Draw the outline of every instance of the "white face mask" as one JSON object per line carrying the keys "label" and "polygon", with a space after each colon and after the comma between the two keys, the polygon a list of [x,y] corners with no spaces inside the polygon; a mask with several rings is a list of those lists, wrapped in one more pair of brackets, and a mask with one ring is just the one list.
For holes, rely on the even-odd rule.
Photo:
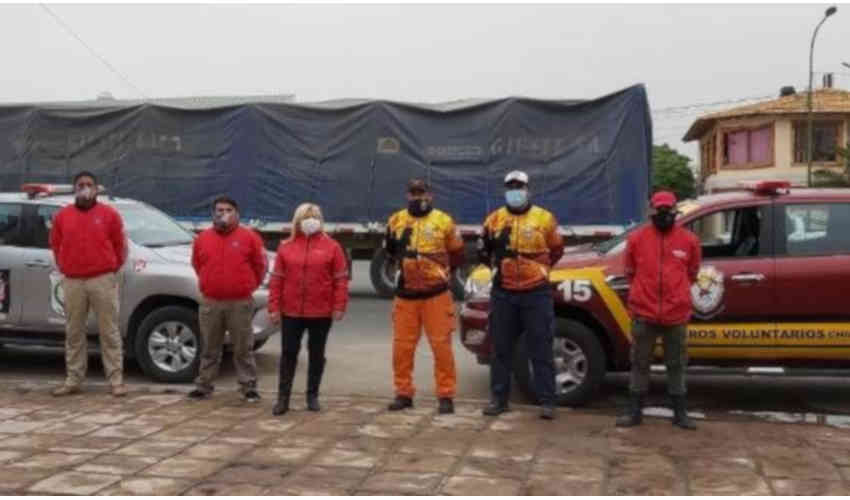
{"label": "white face mask", "polygon": [[319,219],[311,217],[312,218],[306,218],[301,221],[301,228],[304,233],[308,236],[317,233],[320,229],[321,225],[321,221]]}
{"label": "white face mask", "polygon": [[213,222],[215,227],[220,230],[224,230],[229,228],[233,222],[235,218],[235,214],[231,213],[222,213],[214,215],[214,220]]}

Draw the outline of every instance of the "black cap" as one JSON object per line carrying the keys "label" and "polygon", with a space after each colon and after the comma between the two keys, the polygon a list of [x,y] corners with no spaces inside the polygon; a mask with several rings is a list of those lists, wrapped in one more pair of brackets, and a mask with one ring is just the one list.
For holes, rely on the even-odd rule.
{"label": "black cap", "polygon": [[425,180],[418,178],[414,178],[409,180],[407,190],[410,193],[415,192],[413,191],[426,192],[424,193],[430,192],[430,188]]}

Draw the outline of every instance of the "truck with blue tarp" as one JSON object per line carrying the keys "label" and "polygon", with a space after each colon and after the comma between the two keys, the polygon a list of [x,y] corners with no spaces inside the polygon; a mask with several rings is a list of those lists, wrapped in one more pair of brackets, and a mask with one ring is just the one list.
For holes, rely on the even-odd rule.
{"label": "truck with blue tarp", "polygon": [[[314,202],[322,207],[328,232],[342,243],[351,259],[371,259],[371,280],[380,295],[392,295],[395,267],[380,248],[388,215],[405,206],[405,185],[411,177],[424,177],[432,187],[435,206],[453,215],[467,241],[473,241],[486,214],[504,204],[502,180],[507,172],[519,169],[529,173],[532,202],[555,213],[568,242],[608,237],[643,218],[650,187],[652,131],[647,93],[641,84],[592,100],[545,100],[522,98],[462,101],[439,104],[415,104],[374,100],[352,100],[309,103],[248,102],[198,109],[147,103],[112,102],[0,105],[0,191],[18,191],[23,183],[67,183],[75,171],[92,170],[113,195],[140,200],[159,208],[195,230],[209,226],[211,200],[225,193],[239,201],[242,220],[262,232],[271,249],[289,230],[293,211],[301,202]],[[454,288],[462,290],[463,277],[458,275]]]}

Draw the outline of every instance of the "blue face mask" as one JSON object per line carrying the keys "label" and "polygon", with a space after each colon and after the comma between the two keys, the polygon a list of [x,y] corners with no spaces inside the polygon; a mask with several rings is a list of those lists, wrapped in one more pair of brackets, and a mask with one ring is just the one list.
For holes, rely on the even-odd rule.
{"label": "blue face mask", "polygon": [[508,205],[513,208],[520,208],[525,206],[528,200],[528,193],[526,189],[512,189],[506,191],[505,196],[506,201]]}

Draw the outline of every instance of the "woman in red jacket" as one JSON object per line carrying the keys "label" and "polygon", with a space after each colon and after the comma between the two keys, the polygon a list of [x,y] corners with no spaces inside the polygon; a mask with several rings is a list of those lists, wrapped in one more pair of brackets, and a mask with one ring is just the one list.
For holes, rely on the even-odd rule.
{"label": "woman in red jacket", "polygon": [[280,367],[278,400],[273,409],[273,415],[280,415],[289,411],[289,400],[303,333],[307,330],[309,359],[306,396],[307,410],[319,412],[318,393],[325,362],[325,352],[326,342],[332,323],[343,318],[348,300],[348,275],[347,260],[341,246],[323,231],[323,218],[320,208],[316,204],[304,203],[296,209],[293,220],[291,236],[279,245],[270,284],[270,294],[268,308],[271,321],[276,324],[282,322],[282,352]]}

